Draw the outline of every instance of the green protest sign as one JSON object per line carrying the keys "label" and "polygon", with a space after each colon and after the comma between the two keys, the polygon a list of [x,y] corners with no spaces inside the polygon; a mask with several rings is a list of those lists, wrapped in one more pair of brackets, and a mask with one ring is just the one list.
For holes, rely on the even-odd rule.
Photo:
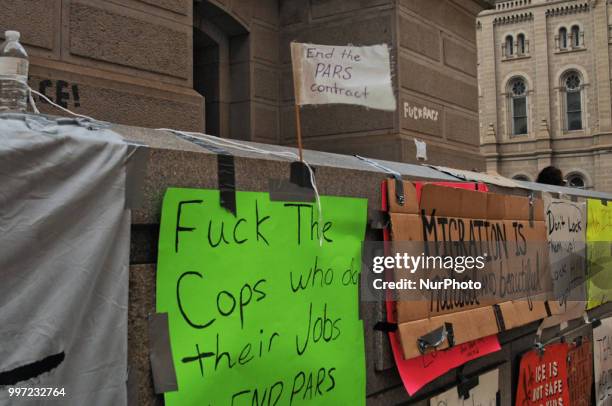
{"label": "green protest sign", "polygon": [[[361,198],[321,197],[322,219],[320,224],[316,203],[271,202],[267,193],[241,192],[236,193],[237,212],[235,216],[220,206],[219,190],[168,189],[163,202],[157,273],[157,312],[168,312],[172,353],[177,375],[178,391],[165,394],[166,405],[230,406],[319,405],[365,405],[365,366],[363,326],[358,314],[358,284],[368,202]],[[317,236],[320,232],[323,238],[322,245]]]}

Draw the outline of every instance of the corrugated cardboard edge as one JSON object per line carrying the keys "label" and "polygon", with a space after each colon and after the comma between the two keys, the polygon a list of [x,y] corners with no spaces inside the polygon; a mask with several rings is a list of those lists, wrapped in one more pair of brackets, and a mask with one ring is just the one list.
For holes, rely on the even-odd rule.
{"label": "corrugated cardboard edge", "polygon": [[[419,350],[417,342],[418,338],[436,329],[443,327],[445,323],[449,323],[453,325],[454,344],[457,345],[461,344],[494,334],[499,332],[495,315],[491,306],[488,306],[460,312],[399,324],[398,330],[404,358],[409,359],[422,355]],[[438,350],[449,348],[449,344],[446,339],[437,349]]]}

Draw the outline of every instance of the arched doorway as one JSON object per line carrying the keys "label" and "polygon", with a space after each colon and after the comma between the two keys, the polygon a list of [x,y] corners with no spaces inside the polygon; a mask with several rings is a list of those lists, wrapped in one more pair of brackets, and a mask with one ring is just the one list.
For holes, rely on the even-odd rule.
{"label": "arched doorway", "polygon": [[193,48],[193,73],[194,89],[205,97],[205,133],[227,138],[250,139],[250,106],[249,31],[231,15],[211,3],[205,1],[196,3],[194,7]]}

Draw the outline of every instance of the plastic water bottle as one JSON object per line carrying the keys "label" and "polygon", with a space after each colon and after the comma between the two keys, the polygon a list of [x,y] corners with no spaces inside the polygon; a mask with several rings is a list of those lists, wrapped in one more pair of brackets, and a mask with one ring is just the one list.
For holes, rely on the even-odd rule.
{"label": "plastic water bottle", "polygon": [[15,112],[25,112],[27,108],[28,92],[28,83],[27,85],[29,63],[28,56],[23,46],[19,43],[20,33],[16,31],[5,31],[5,41],[0,47],[0,112],[10,111]]}

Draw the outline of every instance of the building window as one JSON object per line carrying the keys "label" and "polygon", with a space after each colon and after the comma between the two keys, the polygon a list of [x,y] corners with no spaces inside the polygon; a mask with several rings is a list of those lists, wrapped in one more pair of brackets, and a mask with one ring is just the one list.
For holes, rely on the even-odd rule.
{"label": "building window", "polygon": [[512,135],[522,135],[527,134],[528,130],[527,119],[527,91],[524,79],[516,78],[510,84],[510,103],[512,122]]}
{"label": "building window", "polygon": [[565,27],[561,27],[559,31],[559,45],[560,49],[567,49],[567,30]]}
{"label": "building window", "polygon": [[524,34],[519,34],[517,37],[517,54],[519,55],[523,55],[526,53],[525,36]]}
{"label": "building window", "polygon": [[571,35],[572,47],[575,48],[579,48],[581,45],[581,35],[580,28],[578,25],[574,25],[571,29]]}
{"label": "building window", "polygon": [[585,188],[585,182],[583,177],[579,174],[571,174],[567,176],[567,186],[577,188]]}
{"label": "building window", "polygon": [[505,44],[505,56],[508,57],[512,57],[514,52],[513,53],[514,49],[513,38],[510,34],[506,37]]}
{"label": "building window", "polygon": [[579,76],[576,72],[571,72],[565,76],[564,84],[565,90],[566,129],[570,131],[575,130],[582,130],[582,108],[581,85],[581,80]]}

